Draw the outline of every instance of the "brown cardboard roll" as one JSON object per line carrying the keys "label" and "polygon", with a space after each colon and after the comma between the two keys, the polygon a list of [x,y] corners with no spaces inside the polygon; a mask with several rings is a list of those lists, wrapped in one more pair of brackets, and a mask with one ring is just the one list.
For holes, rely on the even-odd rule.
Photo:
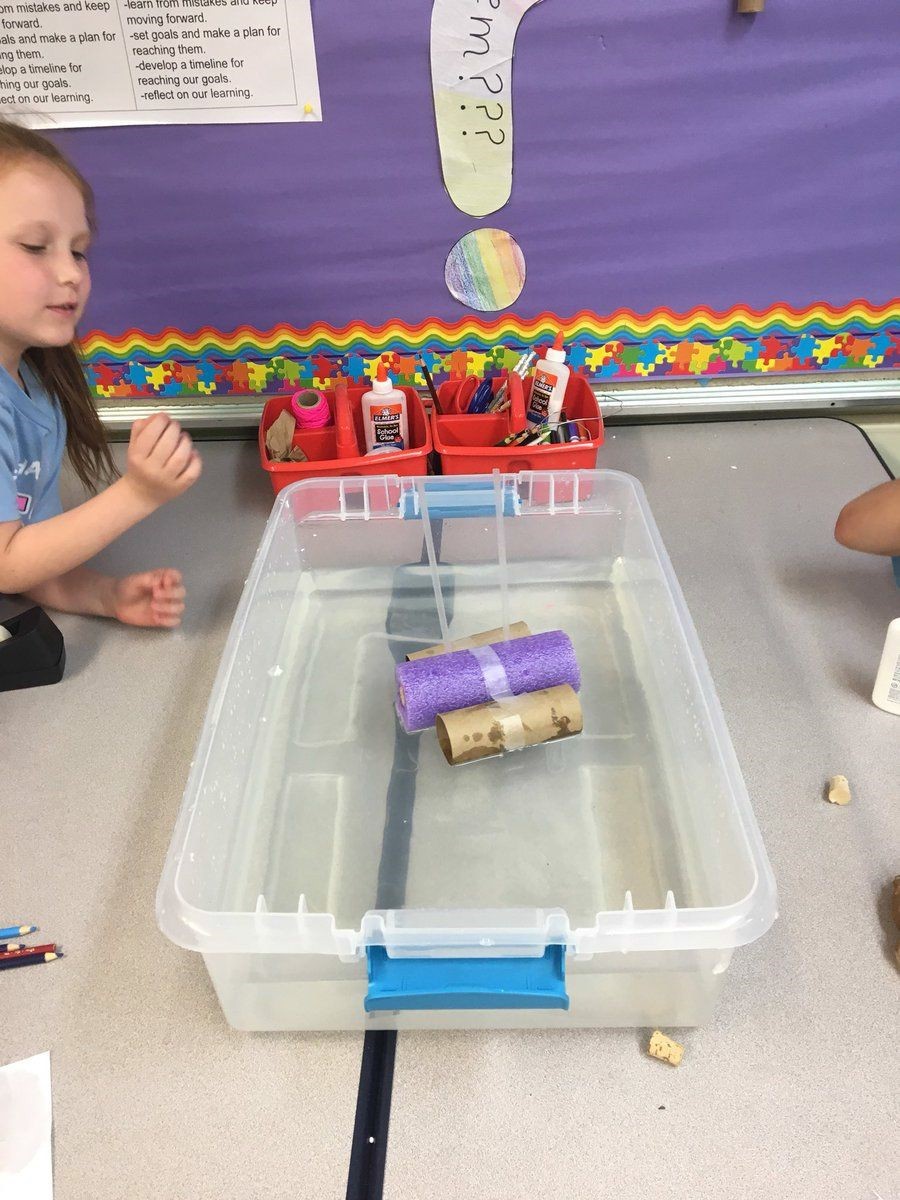
{"label": "brown cardboard roll", "polygon": [[765,0],[738,0],[737,5],[737,9],[739,13],[750,14],[758,13],[763,11],[765,6]]}
{"label": "brown cardboard roll", "polygon": [[438,715],[436,719],[436,733],[443,753],[450,765],[457,765],[572,736],[583,732],[583,716],[578,696],[570,685],[561,686],[522,694],[503,701],[486,703]]}
{"label": "brown cardboard roll", "polygon": [[[441,643],[413,653],[406,656],[406,661],[410,661],[437,656],[446,653],[483,645],[490,645],[504,640],[504,630],[499,628],[452,641],[448,647]],[[527,624],[521,620],[510,625],[509,630],[509,640],[531,636],[531,632]]]}

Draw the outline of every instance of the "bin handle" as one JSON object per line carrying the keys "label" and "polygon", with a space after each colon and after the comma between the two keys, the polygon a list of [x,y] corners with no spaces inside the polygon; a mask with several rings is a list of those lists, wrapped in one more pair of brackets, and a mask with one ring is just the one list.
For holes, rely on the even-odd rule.
{"label": "bin handle", "polygon": [[369,988],[364,1002],[365,1012],[422,1010],[509,1009],[569,1009],[569,999],[565,985],[565,946],[551,944],[540,957],[416,958],[391,958],[383,946],[366,947]]}
{"label": "bin handle", "polygon": [[[488,517],[496,515],[498,502],[492,477],[455,481],[452,477],[434,476],[418,481],[426,493],[428,515],[431,520],[465,517]],[[416,484],[404,482],[399,501],[400,516],[406,520],[416,520],[422,517],[420,500]],[[501,479],[503,516],[521,516],[521,499],[513,476]]]}

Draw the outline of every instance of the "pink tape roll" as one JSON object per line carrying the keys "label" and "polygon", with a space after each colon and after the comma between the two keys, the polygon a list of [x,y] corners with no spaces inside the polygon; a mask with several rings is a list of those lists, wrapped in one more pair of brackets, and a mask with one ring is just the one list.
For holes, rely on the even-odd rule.
{"label": "pink tape roll", "polygon": [[290,403],[291,411],[300,429],[319,429],[331,424],[331,413],[324,394],[314,389],[304,389],[293,394]]}

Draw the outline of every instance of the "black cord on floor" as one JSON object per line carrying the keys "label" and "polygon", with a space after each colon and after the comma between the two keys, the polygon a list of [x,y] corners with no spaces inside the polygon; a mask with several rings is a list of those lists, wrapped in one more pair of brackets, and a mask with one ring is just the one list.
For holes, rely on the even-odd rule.
{"label": "black cord on floor", "polygon": [[[346,1200],[382,1200],[388,1138],[397,1031],[373,1031],[365,1033],[346,1196]],[[416,790],[420,736],[406,735],[397,721],[391,778],[386,799],[386,813],[376,899],[378,909],[402,908],[404,904]],[[402,661],[408,650],[417,649],[428,632],[420,630],[421,606],[409,597],[416,575],[410,576],[410,566],[395,569],[394,587],[385,623],[395,661]],[[440,562],[443,523],[440,519],[433,524],[435,552]],[[444,596],[448,622],[452,618],[454,591],[452,581]],[[428,561],[424,542],[419,567]],[[411,639],[408,648],[400,641],[404,636]]]}
{"label": "black cord on floor", "polygon": [[346,1200],[382,1200],[387,1148],[396,1043],[396,1031],[373,1031],[365,1033],[356,1114],[346,1195]]}

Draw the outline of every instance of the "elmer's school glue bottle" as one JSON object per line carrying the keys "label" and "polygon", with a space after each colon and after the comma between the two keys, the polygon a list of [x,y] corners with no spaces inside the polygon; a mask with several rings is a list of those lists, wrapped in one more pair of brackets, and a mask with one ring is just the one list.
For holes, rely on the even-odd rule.
{"label": "elmer's school glue bottle", "polygon": [[401,451],[408,447],[409,440],[406,395],[394,387],[383,362],[378,365],[376,376],[372,379],[372,388],[361,397],[362,414],[366,436],[366,454]]}
{"label": "elmer's school glue bottle", "polygon": [[552,347],[546,351],[546,357],[539,360],[535,365],[527,417],[529,422],[534,425],[544,423],[554,426],[559,422],[566,389],[571,371],[565,364],[566,355],[563,346],[563,334],[559,332]]}

